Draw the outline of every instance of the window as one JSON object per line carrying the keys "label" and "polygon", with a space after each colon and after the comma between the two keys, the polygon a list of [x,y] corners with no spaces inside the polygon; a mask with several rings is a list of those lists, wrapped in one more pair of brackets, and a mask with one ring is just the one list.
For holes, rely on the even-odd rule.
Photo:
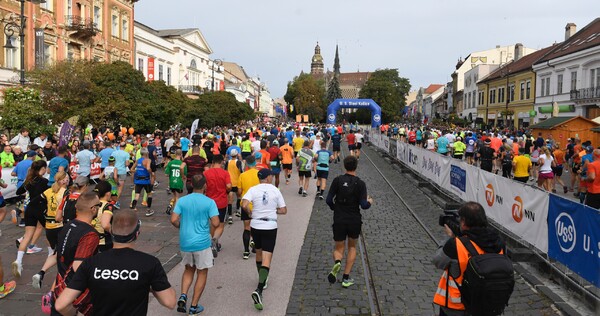
{"label": "window", "polygon": [[526,99],[530,99],[531,97],[531,81],[527,81],[526,84]]}
{"label": "window", "polygon": [[72,15],[72,0],[67,0],[67,15]]}
{"label": "window", "polygon": [[563,88],[563,75],[561,74],[560,73],[557,77],[557,94],[562,94]]}
{"label": "window", "polygon": [[158,68],[158,80],[162,80],[160,81],[164,80],[163,77],[163,65],[159,65]]}
{"label": "window", "polygon": [[514,101],[515,91],[515,86],[516,85],[513,84],[509,85],[509,102],[513,102]]}
{"label": "window", "polygon": [[93,16],[95,27],[99,29],[100,30],[102,30],[102,25],[101,12],[101,8],[97,6],[94,6],[94,13],[93,11],[94,16]]}
{"label": "window", "polygon": [[119,33],[118,24],[118,17],[116,15],[112,15],[112,33],[111,33],[113,37],[118,37],[118,31]]}
{"label": "window", "polygon": [[575,71],[571,72],[571,80],[570,91],[574,91],[577,90],[577,73],[578,72]]}
{"label": "window", "polygon": [[478,105],[483,105],[484,103],[484,92],[482,91],[480,91],[478,97]]}
{"label": "window", "polygon": [[17,68],[19,63],[17,51],[17,47],[19,47],[19,43],[17,39],[15,37],[11,37],[9,41],[11,41],[10,42],[14,48],[6,48],[5,51],[5,62],[6,68]]}
{"label": "window", "polygon": [[121,35],[123,40],[128,41],[129,41],[128,21],[127,19],[123,19],[122,22],[122,33]]}
{"label": "window", "polygon": [[42,3],[40,3],[40,8],[50,11],[53,11],[53,0],[46,0],[46,2]]}
{"label": "window", "polygon": [[138,58],[138,70],[143,73],[144,71],[144,59],[142,58]]}
{"label": "window", "polygon": [[600,87],[600,68],[590,69],[590,86],[591,88]]}
{"label": "window", "polygon": [[190,63],[190,68],[194,69],[198,68],[197,67],[195,59],[192,59]]}
{"label": "window", "polygon": [[166,83],[167,85],[171,85],[171,68],[169,67],[167,67],[167,79]]}
{"label": "window", "polygon": [[494,89],[495,90],[490,90],[489,97],[489,103],[492,104],[496,103],[496,90]]}
{"label": "window", "polygon": [[549,77],[545,79],[546,81],[545,89],[546,88],[545,94],[546,96],[550,95],[550,77]]}
{"label": "window", "polygon": [[541,83],[541,94],[539,95],[544,96],[545,96],[545,87],[546,89],[545,85],[546,83],[545,78],[542,78]]}
{"label": "window", "polygon": [[524,100],[525,96],[525,82],[521,81],[523,82],[520,82],[520,100]]}
{"label": "window", "polygon": [[506,88],[502,87],[498,89],[498,102],[500,103],[504,103],[505,101],[505,89]]}

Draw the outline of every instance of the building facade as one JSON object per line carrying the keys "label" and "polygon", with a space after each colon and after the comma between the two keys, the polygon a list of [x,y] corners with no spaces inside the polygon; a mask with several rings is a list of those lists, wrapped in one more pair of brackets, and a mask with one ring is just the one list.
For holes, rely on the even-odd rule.
{"label": "building facade", "polygon": [[535,90],[536,96],[535,109],[537,113],[535,117],[536,122],[544,120],[553,116],[553,109],[556,116],[582,116],[590,119],[594,119],[600,116],[600,18],[599,17],[576,33],[576,24],[570,23],[565,26],[565,41],[556,45],[551,52],[536,62],[533,68],[536,73],[536,79],[538,83]]}
{"label": "building facade", "polygon": [[482,64],[474,67],[474,68],[467,71],[464,76],[464,81],[463,104],[462,109],[458,109],[458,116],[471,122],[475,121],[478,116],[477,109],[480,99],[480,93],[485,93],[479,91],[477,83],[482,80],[492,72],[498,68],[498,65],[488,64]]}
{"label": "building facade", "polygon": [[[24,49],[25,55],[24,63],[26,70],[44,66],[58,61],[83,59],[104,62],[124,61],[133,64],[133,35],[134,5],[138,0],[45,0],[47,2],[37,5],[25,0],[24,7],[26,21]],[[11,44],[9,48],[3,47],[0,51],[0,86],[11,86],[17,84],[21,62],[20,58],[20,40],[17,32],[9,39],[3,31],[0,35],[0,42]],[[20,1],[12,0],[0,1],[0,15],[3,19],[2,29],[9,21],[20,25]]]}

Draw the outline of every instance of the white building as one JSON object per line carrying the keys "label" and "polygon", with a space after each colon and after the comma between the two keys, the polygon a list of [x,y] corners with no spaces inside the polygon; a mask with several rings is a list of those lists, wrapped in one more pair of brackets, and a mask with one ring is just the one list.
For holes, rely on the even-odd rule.
{"label": "white building", "polygon": [[463,109],[459,114],[459,117],[466,119],[473,122],[477,116],[477,107],[479,95],[478,87],[477,83],[499,67],[499,65],[489,64],[480,64],[467,71],[464,75]]}
{"label": "white building", "polygon": [[148,81],[161,80],[168,85],[173,86],[186,93],[191,95],[213,90],[218,91],[225,90],[222,68],[218,61],[211,60],[209,55],[213,52],[200,30],[194,28],[166,30],[156,30],[136,21],[134,25],[135,57],[135,67],[143,73]]}
{"label": "white building", "polygon": [[598,18],[576,33],[576,25],[572,23],[567,24],[565,31],[565,41],[557,45],[544,57],[534,64],[533,69],[536,73],[536,94],[535,109],[537,113],[535,119],[536,123],[542,120],[552,117],[553,105],[556,101],[559,111],[558,116],[575,116],[579,115],[591,119],[600,117],[600,18]]}

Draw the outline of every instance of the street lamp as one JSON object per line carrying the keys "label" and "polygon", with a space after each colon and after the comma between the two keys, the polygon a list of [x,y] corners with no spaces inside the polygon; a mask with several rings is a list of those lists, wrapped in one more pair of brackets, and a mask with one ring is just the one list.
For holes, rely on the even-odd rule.
{"label": "street lamp", "polygon": [[11,39],[15,32],[19,32],[20,44],[20,84],[25,86],[25,50],[24,46],[25,38],[26,18],[24,14],[25,3],[26,1],[30,2],[34,4],[41,4],[46,2],[46,0],[20,0],[20,19],[19,24],[13,21],[1,20],[5,23],[4,32],[6,36],[6,45],[3,47],[10,49],[16,48],[12,44]]}
{"label": "street lamp", "polygon": [[217,65],[220,67],[222,64],[222,60],[218,59],[214,59],[213,61],[212,59],[212,80],[211,89],[213,93],[215,88],[214,86],[215,84],[215,79],[214,75],[215,69],[214,69],[216,64]]}

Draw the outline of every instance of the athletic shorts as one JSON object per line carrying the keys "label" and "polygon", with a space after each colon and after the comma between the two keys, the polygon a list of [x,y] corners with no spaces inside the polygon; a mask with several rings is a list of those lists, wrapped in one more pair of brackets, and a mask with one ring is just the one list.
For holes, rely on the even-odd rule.
{"label": "athletic shorts", "polygon": [[310,178],[312,177],[312,174],[310,170],[308,171],[300,171],[299,169],[298,173],[299,177],[303,177]]}
{"label": "athletic shorts", "polygon": [[328,175],[329,171],[327,170],[317,170],[316,173],[317,177],[320,178],[327,179],[328,177]]}
{"label": "athletic shorts", "polygon": [[253,228],[251,228],[251,235],[255,245],[255,249],[260,249],[267,252],[273,253],[275,248],[277,233],[277,229],[266,230],[262,230]]}
{"label": "athletic shorts", "polygon": [[170,188],[169,187],[170,191],[180,193],[180,194],[183,193],[183,189],[175,188]]}
{"label": "athletic shorts", "polygon": [[45,218],[41,211],[42,210],[35,210],[31,208],[27,207],[25,210],[24,220],[25,222],[25,226],[32,226],[36,227],[39,222],[43,227],[45,224]]}
{"label": "athletic shorts", "polygon": [[333,145],[333,151],[336,152],[342,151],[341,150],[341,146],[339,145]]}
{"label": "athletic shorts", "polygon": [[555,176],[559,177],[562,176],[563,171],[563,167],[562,165],[558,165],[560,166],[552,167],[552,170]]}
{"label": "athletic shorts", "polygon": [[360,150],[362,147],[362,143],[357,143],[356,145],[356,149]]}
{"label": "athletic shorts", "polygon": [[156,172],[157,170],[157,166],[155,162],[151,162],[151,170],[152,172]]}
{"label": "athletic shorts", "polygon": [[515,177],[513,178],[516,182],[517,181],[524,183],[527,183],[529,178],[530,177],[526,176],[524,177]]}
{"label": "athletic shorts", "polygon": [[181,252],[182,260],[181,262],[185,265],[196,268],[198,270],[207,269],[213,267],[214,263],[214,258],[210,247],[201,251],[191,252]]}
{"label": "athletic shorts", "polygon": [[414,142],[409,141],[410,146],[411,145],[415,145],[417,143],[413,141]]}
{"label": "athletic shorts", "polygon": [[474,153],[472,152],[466,152],[465,155],[465,157],[473,157],[474,155]]}
{"label": "athletic shorts", "polygon": [[238,193],[238,187],[234,187],[236,186],[232,187],[230,192],[234,193]]}
{"label": "athletic shorts", "polygon": [[332,225],[334,241],[345,241],[347,237],[354,239],[358,238],[361,232],[361,223],[351,224],[337,224],[335,223]]}
{"label": "athletic shorts", "polygon": [[293,164],[283,164],[282,166],[284,170],[292,170],[293,168]]}
{"label": "athletic shorts", "polygon": [[296,150],[294,153],[294,157],[297,157],[298,156],[298,152]]}
{"label": "athletic shorts", "polygon": [[356,145],[354,144],[352,145],[348,145],[348,150],[351,151],[356,149]]}
{"label": "athletic shorts", "polygon": [[135,192],[136,194],[140,194],[143,189],[146,193],[151,193],[153,189],[153,188],[152,184],[135,184]]}
{"label": "athletic shorts", "polygon": [[272,168],[271,171],[273,175],[279,175],[281,172],[281,168]]}
{"label": "athletic shorts", "polygon": [[585,200],[585,205],[589,206],[596,209],[600,208],[600,193],[587,193]]}
{"label": "athletic shorts", "polygon": [[227,214],[227,207],[219,209],[218,208],[219,218],[220,223],[224,223],[226,214]]}
{"label": "athletic shorts", "polygon": [[245,160],[246,157],[252,154],[250,153],[252,152],[242,152],[241,155],[242,155],[242,159]]}
{"label": "athletic shorts", "polygon": [[56,244],[57,246],[59,232],[62,230],[62,227],[58,227],[60,228],[49,229],[45,229],[46,231],[46,237],[48,241],[50,246],[52,249],[56,249]]}
{"label": "athletic shorts", "polygon": [[124,181],[122,182],[126,181],[127,177],[127,174],[119,174],[118,176],[118,180],[120,181]]}
{"label": "athletic shorts", "polygon": [[422,144],[422,140],[416,140],[416,144],[418,145]]}
{"label": "athletic shorts", "polygon": [[539,173],[538,177],[538,181],[540,180],[553,179],[554,177],[554,176],[553,172],[547,172],[545,173]]}

